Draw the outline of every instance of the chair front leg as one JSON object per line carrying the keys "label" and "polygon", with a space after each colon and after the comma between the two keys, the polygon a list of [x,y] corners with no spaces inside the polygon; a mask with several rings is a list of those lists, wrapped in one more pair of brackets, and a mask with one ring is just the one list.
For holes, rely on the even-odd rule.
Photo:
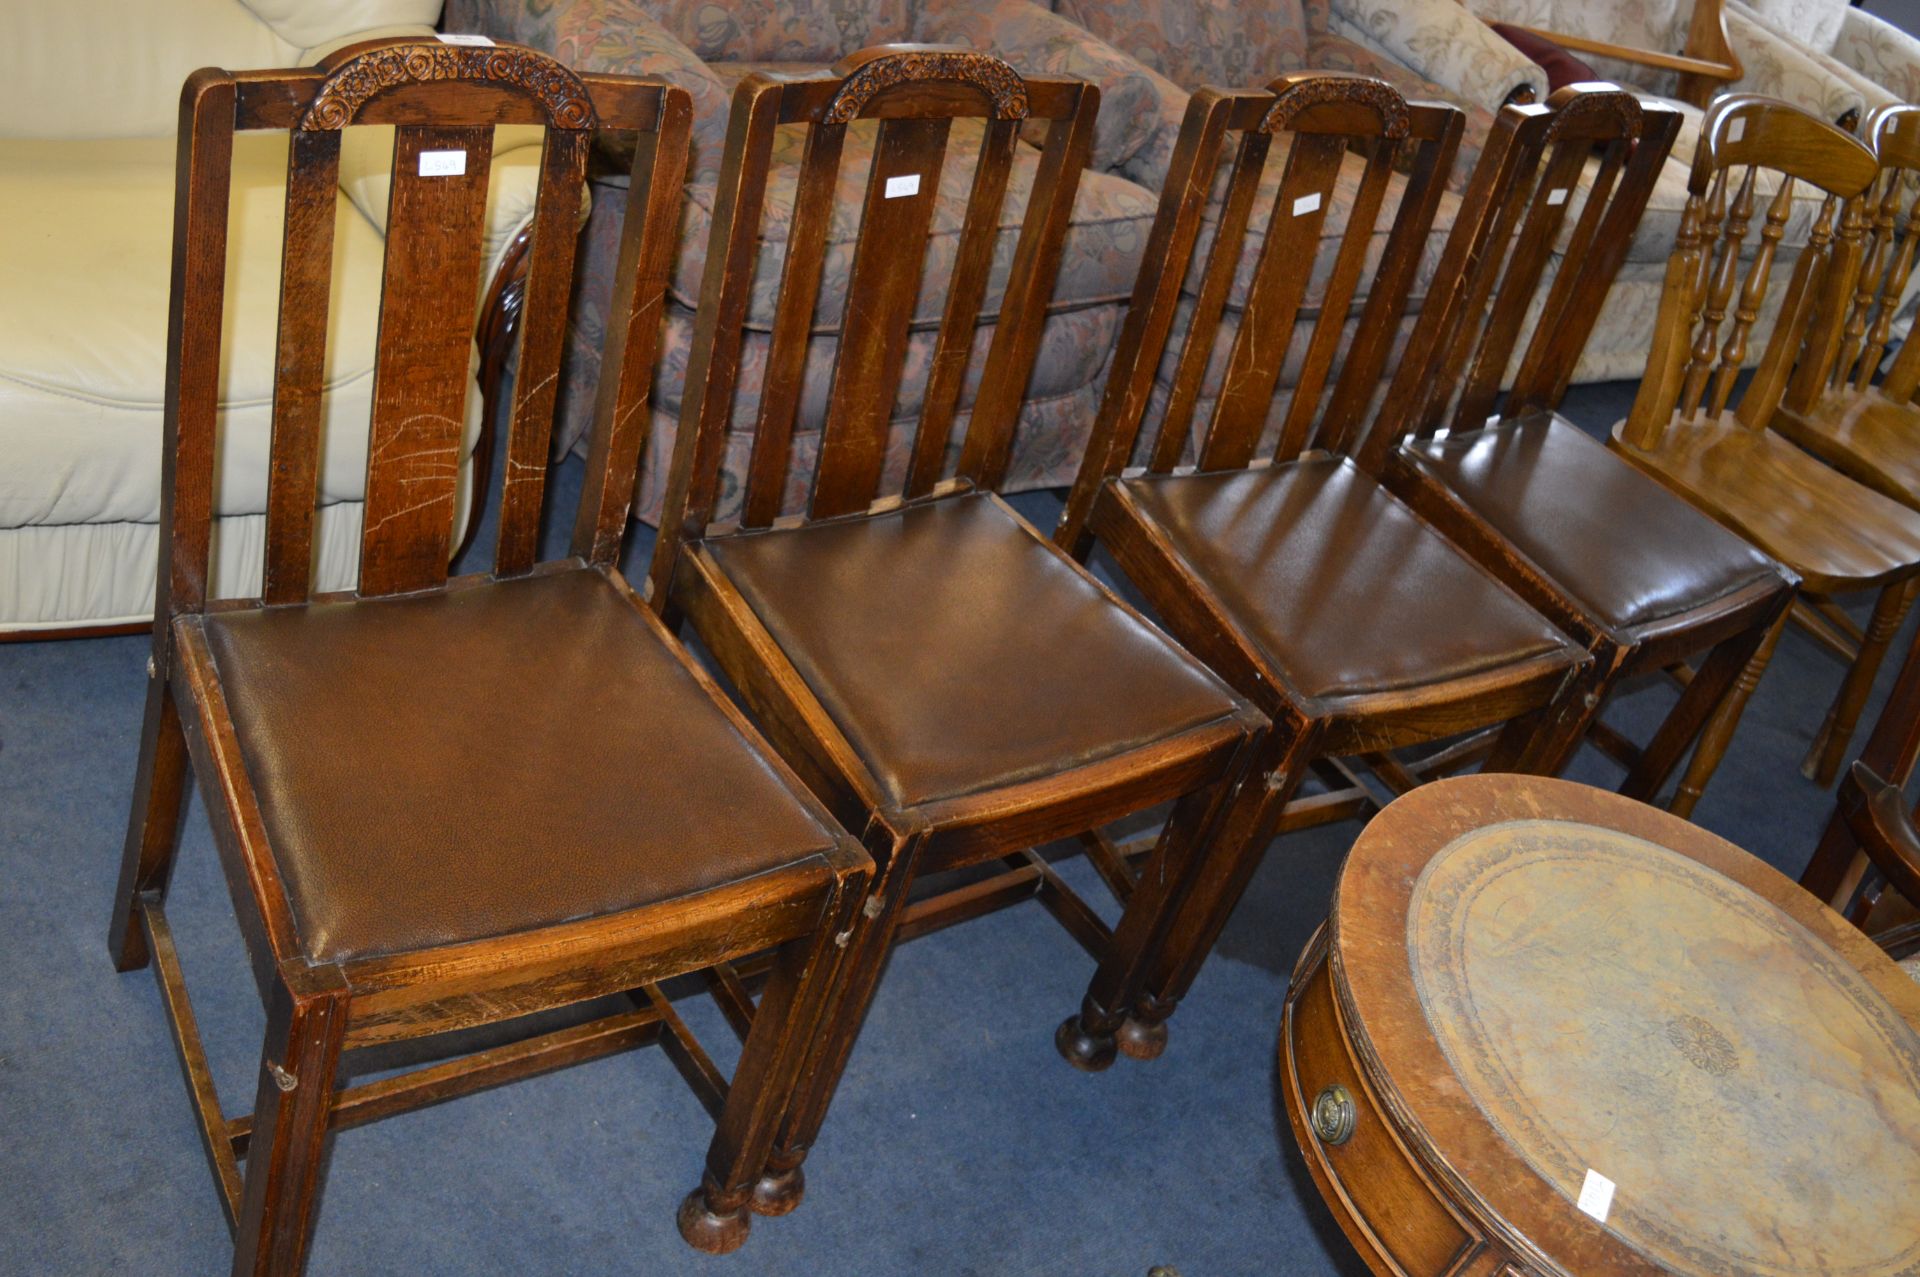
{"label": "chair front leg", "polygon": [[331,967],[284,971],[273,983],[239,1218],[236,1223],[234,1277],[296,1277],[302,1271],[319,1184],[337,1071],[348,1021],[348,992],[339,971]]}
{"label": "chair front leg", "polygon": [[1920,577],[1911,577],[1886,586],[1877,599],[1856,658],[1848,671],[1837,696],[1802,765],[1802,773],[1824,788],[1832,785],[1885,653],[1920,588]]}
{"label": "chair front leg", "polygon": [[[1651,803],[1692,735],[1692,723],[1705,714],[1692,755],[1667,809],[1673,814],[1688,819],[1725,754],[1744,709],[1770,661],[1791,611],[1784,604],[1770,624],[1729,638],[1713,649],[1619,791],[1624,795]],[[1728,687],[1728,671],[1738,670]]]}
{"label": "chair front leg", "polygon": [[769,1156],[780,1125],[794,1107],[796,1095],[852,940],[853,920],[867,894],[868,875],[863,872],[846,875],[835,887],[814,930],[781,946],[730,1084],[701,1183],[683,1202],[678,1221],[684,1240],[699,1250],[718,1254],[736,1249],[748,1236],[752,1213],[778,1216],[797,1208],[805,1189],[798,1162],[776,1175],[768,1173]]}
{"label": "chair front leg", "polygon": [[108,941],[116,969],[122,972],[145,967],[149,960],[147,943],[135,912],[138,898],[143,892],[166,890],[180,840],[190,762],[179,715],[163,664],[151,662],[144,722],[122,866],[112,908]]}
{"label": "chair front leg", "polygon": [[1306,719],[1298,723],[1279,722],[1247,745],[1226,779],[1201,794],[1219,800],[1195,829],[1182,819],[1184,809],[1203,800],[1201,795],[1190,796],[1177,807],[1130,897],[1109,954],[1095,974],[1079,1013],[1061,1024],[1055,1043],[1066,1060],[1087,1072],[1110,1066],[1117,1050],[1137,1059],[1154,1059],[1165,1049],[1166,1021],[1191,984],[1258,867],[1288,802],[1303,782],[1317,752],[1323,724]]}
{"label": "chair front leg", "polygon": [[798,1201],[802,1163],[818,1135],[872,1000],[929,835],[924,830],[899,835],[877,819],[870,820],[863,842],[876,864],[878,874],[850,917],[850,936],[819,1021],[820,1027],[795,1084],[792,1103],[780,1125],[761,1185],[756,1188],[751,1206],[758,1214],[778,1214]]}

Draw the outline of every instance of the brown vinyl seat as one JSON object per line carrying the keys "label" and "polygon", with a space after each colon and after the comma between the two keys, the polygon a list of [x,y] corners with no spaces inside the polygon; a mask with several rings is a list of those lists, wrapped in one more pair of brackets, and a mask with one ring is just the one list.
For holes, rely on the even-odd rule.
{"label": "brown vinyl seat", "polygon": [[[1240,706],[1213,675],[1104,593],[995,496],[983,493],[901,508],[888,514],[715,539],[708,544],[715,558],[897,808],[1003,787],[1098,761],[1236,714]],[[848,608],[846,599],[913,598],[913,608]]]}
{"label": "brown vinyl seat", "polygon": [[816,819],[646,623],[627,595],[595,569],[576,569],[421,596],[209,614],[206,633],[306,955],[329,962],[484,939],[657,903],[812,861],[811,873],[838,836]]}
{"label": "brown vinyl seat", "polygon": [[1119,480],[1113,488],[1167,543],[1273,678],[1302,698],[1351,697],[1456,679],[1565,651],[1565,636],[1441,537],[1346,457],[1303,459],[1284,467]]}
{"label": "brown vinyl seat", "polygon": [[1708,604],[1779,576],[1778,565],[1743,539],[1726,530],[1634,468],[1619,464],[1601,444],[1556,414],[1543,412],[1502,426],[1443,437],[1410,439],[1402,446],[1408,457],[1433,475],[1585,608],[1616,630],[1649,625]]}

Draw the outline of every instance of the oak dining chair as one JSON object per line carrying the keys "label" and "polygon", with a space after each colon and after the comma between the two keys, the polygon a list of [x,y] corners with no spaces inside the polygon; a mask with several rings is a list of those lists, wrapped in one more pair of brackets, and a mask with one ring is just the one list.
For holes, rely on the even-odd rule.
{"label": "oak dining chair", "polygon": [[[1462,765],[1468,755],[1449,746],[1412,765],[1393,752],[1500,725],[1485,765],[1495,770],[1558,768],[1585,718],[1576,694],[1586,652],[1387,492],[1365,444],[1377,392],[1431,245],[1433,221],[1463,123],[1455,108],[1408,102],[1383,81],[1301,72],[1251,92],[1199,91],[1189,104],[1092,439],[1055,539],[1081,557],[1103,544],[1178,639],[1275,721],[1250,785],[1231,803],[1195,880],[1171,901],[1168,921],[1127,927],[1152,902],[1130,898],[1121,930],[1165,936],[1155,954],[1114,956],[1148,970],[1142,1000],[1125,1010],[1125,1049],[1148,1056],[1161,1049],[1165,1020],[1190,984],[1313,765],[1336,759],[1369,768],[1394,791]],[[1097,1036],[1107,1029],[1094,998],[1077,1031]],[[1297,319],[1310,316],[1310,335],[1288,350]],[[1216,169],[1233,157],[1216,203]]]}
{"label": "oak dining chair", "polygon": [[[1670,811],[1688,816],[1722,757],[1762,666],[1751,659],[1784,620],[1796,581],[1773,560],[1616,456],[1557,412],[1591,328],[1637,229],[1683,117],[1605,83],[1562,87],[1543,105],[1503,107],[1471,182],[1409,350],[1380,415],[1384,473],[1392,490],[1525,600],[1587,646],[1595,658],[1586,693],[1594,714],[1586,738],[1627,768],[1620,793],[1653,801],[1691,746],[1693,755],[1671,798]],[[1644,750],[1598,720],[1610,694],[1627,678],[1667,668],[1686,681],[1683,692]],[[1543,292],[1540,284],[1557,243],[1563,266]],[[1577,202],[1569,198],[1587,168],[1595,169],[1589,194]],[[1518,345],[1529,311],[1536,312],[1528,345]]]}
{"label": "oak dining chair", "polygon": [[[1839,346],[1865,225],[1865,197],[1880,168],[1872,152],[1855,138],[1805,112],[1771,99],[1740,95],[1720,99],[1705,117],[1689,180],[1689,196],[1669,263],[1648,366],[1628,418],[1615,426],[1609,443],[1617,453],[1786,566],[1802,582],[1793,615],[1849,662],[1847,672],[1803,763],[1803,773],[1823,785],[1833,782],[1885,651],[1920,585],[1920,514],[1832,470],[1769,427],[1792,379],[1828,368]],[[1796,219],[1809,227],[1757,368],[1736,397],[1751,345],[1764,331],[1759,318],[1779,245]],[[1872,614],[1857,645],[1829,623],[1840,611],[1834,597],[1864,592],[1875,595]],[[1765,662],[1771,647],[1764,644],[1754,661]]]}
{"label": "oak dining chair", "polygon": [[[1880,163],[1879,177],[1866,198],[1864,214],[1869,216],[1840,339],[1830,347],[1830,367],[1820,367],[1810,360],[1797,368],[1770,423],[1772,428],[1859,483],[1909,507],[1920,508],[1920,406],[1913,401],[1920,384],[1920,343],[1894,337],[1893,328],[1912,281],[1915,253],[1920,244],[1913,218],[1920,213],[1920,105],[1894,104],[1875,108],[1862,124],[1861,135]],[[1883,380],[1875,379],[1890,354]]]}
{"label": "oak dining chair", "polygon": [[[860,829],[879,873],[850,945],[833,1027],[809,1069],[810,1091],[777,1143],[773,1171],[795,1173],[824,1115],[916,879],[939,870],[1010,862],[1040,875],[1043,901],[1092,954],[1144,950],[1149,937],[1116,936],[1032,849],[1172,800],[1174,807],[1136,892],[1155,899],[1183,884],[1219,801],[1248,762],[1265,719],[1018,516],[999,494],[1097,104],[1097,89],[1076,80],[1020,76],[998,58],[954,48],[891,45],[853,54],[823,75],[751,75],[736,87],[683,415],[650,582],[654,607],[689,620],[769,734],[847,828]],[[844,307],[824,434],[802,510],[783,516],[797,380],[820,290],[827,211],[848,129],[877,129],[850,272],[837,283]],[[736,405],[742,333],[775,128],[807,129],[763,390],[757,404]],[[917,435],[890,470],[887,446],[916,296],[932,269],[950,269]],[[980,136],[967,191],[941,213],[958,231],[946,267],[923,266],[944,165],[953,162],[963,131]],[[753,422],[753,451],[738,524],[713,522],[726,430],[736,414]],[[1031,189],[1009,191],[1015,150],[1045,131]],[[1106,968],[1108,1000],[1129,1002],[1133,972]],[[949,439],[964,418],[956,460]]]}
{"label": "oak dining chair", "polygon": [[[180,117],[158,604],[135,793],[108,941],[120,970],[154,965],[242,1274],[294,1274],[302,1269],[328,1132],[663,1037],[718,1120],[703,1179],[681,1211],[681,1230],[696,1247],[724,1251],[745,1239],[751,1209],[777,1213],[794,1203],[759,1191],[774,1132],[792,1098],[872,864],[622,580],[616,563],[628,509],[686,156],[690,103],[684,90],[624,76],[580,75],[528,49],[380,40],[346,47],[307,70],[195,72],[184,86]],[[264,582],[259,598],[207,597],[232,152],[236,130],[282,130],[289,150]],[[357,589],[314,595],[310,565],[341,132],[364,124],[397,126]],[[545,126],[496,554],[490,572],[447,579],[491,143],[496,124]],[[637,137],[616,301],[591,455],[568,557],[536,563],[547,452],[586,163],[597,138],[614,130]],[[251,1115],[223,1115],[181,971],[166,903],[188,781],[198,781],[268,1019]],[[347,1085],[352,1051],[485,1025],[613,995],[620,1009],[401,1074]],[[761,1001],[723,997],[745,1041],[729,1084],[661,992],[660,981],[773,952]],[[723,966],[715,988],[739,989]]]}

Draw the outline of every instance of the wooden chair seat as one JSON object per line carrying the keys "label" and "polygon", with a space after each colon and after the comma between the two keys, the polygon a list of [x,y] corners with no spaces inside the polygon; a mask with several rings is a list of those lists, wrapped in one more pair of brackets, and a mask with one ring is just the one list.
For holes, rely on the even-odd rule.
{"label": "wooden chair seat", "polygon": [[[1262,469],[1123,479],[1110,486],[1109,516],[1096,511],[1093,527],[1107,543],[1143,542],[1158,547],[1172,571],[1192,582],[1266,681],[1299,697],[1348,699],[1459,680],[1534,663],[1565,668],[1578,663],[1582,650],[1434,531],[1346,457],[1320,457]],[[1149,591],[1160,573],[1129,573]],[[1110,526],[1114,518],[1126,518],[1136,531]]]}
{"label": "wooden chair seat", "polygon": [[1920,406],[1893,401],[1876,388],[1835,387],[1802,412],[1783,404],[1772,419],[1772,428],[1849,477],[1906,506],[1920,508]]}
{"label": "wooden chair seat", "polygon": [[1668,432],[1658,449],[1640,449],[1626,443],[1617,425],[1612,443],[1623,455],[1800,575],[1807,590],[1822,594],[1879,586],[1911,574],[1920,563],[1920,515],[1843,476],[1770,430],[1748,428],[1728,410]]}
{"label": "wooden chair seat", "polygon": [[813,878],[836,837],[817,820],[650,626],[630,594],[594,569],[573,569],[419,596],[210,613],[203,632],[306,955],[315,962],[343,961],[514,934],[633,909],[802,865]]}
{"label": "wooden chair seat", "polygon": [[[743,598],[883,789],[888,804],[899,809],[1016,784],[1123,754],[1241,712],[1239,704],[1213,676],[1114,600],[991,493],[978,493],[907,505],[889,513],[713,539],[701,546]],[[887,598],[911,598],[912,609],[888,607]],[[865,597],[878,605],[851,609],[846,601]]]}
{"label": "wooden chair seat", "polygon": [[1748,588],[1778,579],[1778,565],[1746,541],[1726,530],[1638,470],[1607,455],[1604,446],[1555,413],[1544,412],[1463,434],[1408,440],[1402,451],[1407,459],[1440,482],[1594,616],[1616,631],[1644,627],[1710,605]]}

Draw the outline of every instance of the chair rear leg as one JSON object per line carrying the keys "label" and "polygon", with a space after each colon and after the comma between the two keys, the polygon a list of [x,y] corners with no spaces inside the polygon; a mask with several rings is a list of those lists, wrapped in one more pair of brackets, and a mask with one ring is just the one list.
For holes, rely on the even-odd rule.
{"label": "chair rear leg", "polygon": [[873,997],[929,835],[923,831],[897,835],[877,819],[870,822],[863,841],[879,870],[864,898],[849,905],[849,938],[818,1021],[820,1027],[801,1067],[790,1106],[779,1127],[761,1184],[755,1188],[752,1208],[762,1214],[781,1214],[799,1200],[801,1165],[819,1133]]}
{"label": "chair rear leg", "polygon": [[[1771,623],[1723,641],[1712,650],[1620,790],[1623,795],[1652,803],[1693,734],[1693,721],[1704,716],[1690,760],[1666,809],[1683,818],[1689,817],[1723,758],[1745,708],[1770,661],[1787,621],[1789,609],[1783,605]],[[1729,670],[1738,670],[1729,685]]]}
{"label": "chair rear leg", "polygon": [[1914,577],[1886,586],[1876,601],[1857,656],[1848,670],[1837,696],[1802,765],[1802,773],[1822,787],[1831,787],[1887,649],[1911,605],[1920,577]]}
{"label": "chair rear leg", "polygon": [[236,1226],[234,1277],[296,1277],[301,1272],[310,1233],[338,1067],[347,1025],[348,996],[343,977],[333,968],[316,968],[281,975],[269,993],[268,1018],[240,1214]]}
{"label": "chair rear leg", "polygon": [[123,972],[147,966],[149,959],[148,945],[136,913],[138,897],[149,890],[165,894],[180,839],[190,762],[177,708],[164,669],[152,666],[156,672],[150,675],[138,763],[121,870],[112,908],[107,942],[117,970]]}
{"label": "chair rear leg", "polygon": [[714,1254],[732,1251],[746,1241],[752,1214],[785,1214],[797,1207],[805,1189],[798,1162],[777,1176],[766,1173],[778,1127],[794,1107],[796,1093],[850,946],[853,919],[866,895],[867,875],[863,872],[844,877],[827,900],[814,932],[787,942],[779,951],[731,1083],[717,1129],[709,1148],[703,1182],[683,1201],[677,1221],[684,1240],[697,1249]]}
{"label": "chair rear leg", "polygon": [[[1251,762],[1188,853],[1185,881],[1171,877],[1155,899],[1136,888],[1115,939],[1114,956],[1097,972],[1079,1014],[1061,1025],[1055,1042],[1068,1061],[1086,1070],[1104,1068],[1117,1048],[1133,1058],[1153,1059],[1165,1048],[1166,1022],[1196,976],[1262,860],[1287,805],[1305,779],[1318,752],[1323,725],[1315,719],[1292,723],[1278,722],[1250,750]],[[1137,924],[1144,941],[1130,953],[1123,948],[1130,917],[1152,907],[1160,916]],[[1154,877],[1156,860],[1180,845],[1167,836],[1141,876],[1142,887]]]}

